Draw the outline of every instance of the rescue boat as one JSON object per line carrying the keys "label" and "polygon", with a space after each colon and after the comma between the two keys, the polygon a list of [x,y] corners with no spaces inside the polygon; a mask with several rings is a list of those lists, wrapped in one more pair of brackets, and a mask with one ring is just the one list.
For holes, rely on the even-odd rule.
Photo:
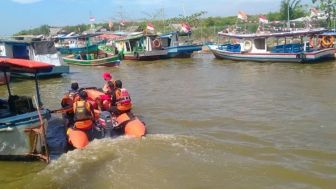
{"label": "rescue boat", "polygon": [[[74,148],[82,149],[91,141],[95,139],[99,139],[109,137],[115,137],[123,135],[138,138],[144,136],[146,133],[146,128],[144,123],[136,116],[132,112],[122,114],[116,117],[109,112],[108,110],[110,106],[111,100],[110,96],[100,91],[96,88],[86,88],[85,90],[88,96],[87,101],[91,104],[94,109],[95,117],[95,123],[88,129],[77,128],[75,122],[73,125],[67,126],[69,127],[67,131],[68,141]],[[72,106],[73,99],[65,95],[62,100],[62,105],[67,107]],[[70,112],[73,110],[68,108],[68,112],[65,112],[63,117],[67,119],[66,113]]]}

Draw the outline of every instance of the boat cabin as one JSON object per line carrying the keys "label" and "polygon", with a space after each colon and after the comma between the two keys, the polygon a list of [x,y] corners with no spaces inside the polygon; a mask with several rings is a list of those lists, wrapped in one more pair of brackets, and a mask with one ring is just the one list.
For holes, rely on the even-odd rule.
{"label": "boat cabin", "polygon": [[122,39],[117,39],[115,42],[116,48],[117,46],[118,51],[122,51],[125,53],[130,53],[147,51],[151,51],[157,49],[161,49],[161,41],[160,41],[158,36],[156,35],[152,35],[148,34],[146,35],[141,32],[135,32]]}
{"label": "boat cabin", "polygon": [[312,51],[316,48],[318,43],[317,40],[318,34],[322,33],[326,30],[322,29],[317,29],[313,30],[305,30],[288,32],[276,33],[271,33],[249,34],[240,34],[224,33],[220,32],[219,35],[226,37],[228,39],[228,43],[222,46],[222,50],[226,50],[230,52],[255,53],[295,53],[308,52]]}
{"label": "boat cabin", "polygon": [[[30,96],[13,94],[8,79],[6,82],[7,96],[1,96],[0,101],[0,144],[2,147],[0,150],[0,160],[27,159],[43,159],[48,160],[46,149],[46,140],[44,134],[43,128],[47,126],[47,121],[50,117],[50,112],[42,108],[42,104],[39,91],[39,87],[37,79],[37,73],[48,72],[52,71],[52,66],[48,64],[28,60],[4,58],[0,58],[0,70],[5,76],[9,73],[20,72],[31,74],[35,76],[35,81],[36,99]],[[5,95],[2,92],[1,95]]]}
{"label": "boat cabin", "polygon": [[24,39],[20,40],[14,39],[0,39],[0,58],[3,57],[21,59],[31,60],[43,62],[56,66],[64,66],[64,63],[62,59],[59,55],[53,41],[43,40],[44,41],[33,39]]}

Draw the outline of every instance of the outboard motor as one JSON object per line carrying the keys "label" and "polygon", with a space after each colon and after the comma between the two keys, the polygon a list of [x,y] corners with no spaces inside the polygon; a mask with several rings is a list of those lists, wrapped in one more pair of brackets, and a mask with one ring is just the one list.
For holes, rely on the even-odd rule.
{"label": "outboard motor", "polygon": [[118,125],[116,121],[112,116],[110,112],[106,111],[102,111],[99,116],[99,125],[101,126],[102,130],[103,134],[102,132],[103,137],[111,137],[115,135],[113,129]]}

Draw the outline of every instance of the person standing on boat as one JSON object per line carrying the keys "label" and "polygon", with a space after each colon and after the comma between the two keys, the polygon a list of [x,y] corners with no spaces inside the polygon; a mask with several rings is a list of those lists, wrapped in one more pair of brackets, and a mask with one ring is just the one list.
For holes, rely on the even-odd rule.
{"label": "person standing on boat", "polygon": [[111,89],[111,81],[114,86],[115,81],[112,79],[112,75],[108,72],[104,72],[102,75],[105,82],[105,83],[102,89],[104,93],[108,93]]}
{"label": "person standing on boat", "polygon": [[115,83],[115,88],[114,92],[112,96],[112,105],[110,110],[113,115],[118,116],[124,113],[127,113],[131,111],[132,107],[132,103],[131,98],[127,90],[128,89],[122,88],[122,83],[120,80],[116,80]]}
{"label": "person standing on boat", "polygon": [[92,106],[87,100],[88,95],[87,94],[85,90],[83,90],[79,92],[79,99],[73,104],[74,118],[74,127],[81,130],[88,130],[92,128],[94,121],[94,110]]}

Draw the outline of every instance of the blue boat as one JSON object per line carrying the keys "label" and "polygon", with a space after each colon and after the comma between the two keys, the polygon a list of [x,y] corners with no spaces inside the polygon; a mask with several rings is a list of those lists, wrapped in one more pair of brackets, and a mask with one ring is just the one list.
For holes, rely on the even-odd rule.
{"label": "blue boat", "polygon": [[0,58],[0,71],[4,73],[5,77],[9,73],[28,73],[34,75],[36,88],[36,98],[34,99],[31,97],[14,95],[11,90],[9,81],[6,82],[8,93],[8,99],[0,99],[0,160],[30,160],[41,159],[49,162],[49,156],[45,132],[48,124],[48,119],[50,118],[50,114],[48,110],[42,108],[42,104],[39,91],[39,87],[37,79],[39,73],[46,73],[52,71],[52,67],[51,65],[34,61],[18,59]]}
{"label": "blue boat", "polygon": [[[63,60],[56,50],[55,46],[53,41],[31,39],[26,39],[17,37],[17,38],[0,39],[0,57],[14,58],[30,60],[42,62],[53,65],[52,71],[45,73],[39,73],[38,76],[43,77],[53,77],[58,76],[69,73],[69,66],[65,64]],[[14,73],[13,76],[26,77],[31,77],[32,75],[25,73]]]}
{"label": "blue boat", "polygon": [[188,40],[189,38],[191,33],[185,34],[183,34],[179,32],[173,32],[163,35],[160,36],[161,40],[161,44],[164,49],[168,50],[168,55],[167,53],[166,58],[190,58],[193,53],[193,52],[202,50],[202,44],[194,44],[189,41],[191,40],[189,40],[182,42],[180,38],[180,37],[184,36],[188,36]]}
{"label": "blue boat", "polygon": [[218,45],[208,45],[209,48],[215,56],[216,58],[221,59],[244,61],[269,62],[293,62],[302,63],[319,62],[323,60],[334,59],[335,48],[320,48],[315,45],[310,43],[314,41],[313,38],[326,31],[325,29],[313,29],[311,30],[301,30],[288,32],[274,33],[243,34],[226,33],[220,32],[219,34],[227,39],[227,43]]}
{"label": "blue boat", "polygon": [[106,44],[106,40],[95,40],[97,39],[93,38],[102,34],[86,34],[84,35],[79,35],[63,36],[57,37],[56,36],[55,41],[57,41],[56,46],[57,50],[62,54],[66,55],[83,53],[88,54],[98,50],[98,46]]}

